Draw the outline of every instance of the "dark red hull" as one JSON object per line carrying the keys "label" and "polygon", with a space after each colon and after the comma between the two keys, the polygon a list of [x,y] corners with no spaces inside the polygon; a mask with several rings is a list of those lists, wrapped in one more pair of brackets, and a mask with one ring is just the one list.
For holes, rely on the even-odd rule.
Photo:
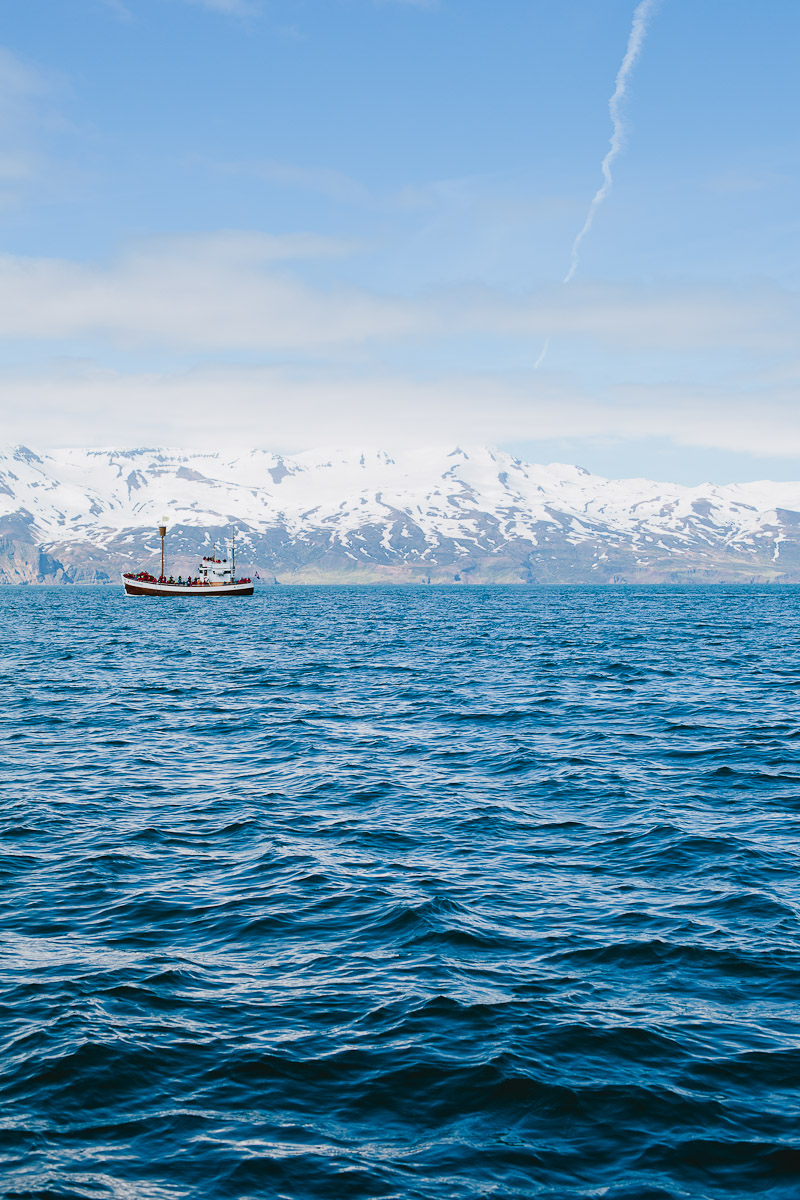
{"label": "dark red hull", "polygon": [[127,595],[138,596],[179,598],[188,597],[215,598],[252,596],[254,592],[254,584],[229,584],[198,586],[175,585],[141,582],[122,578]]}

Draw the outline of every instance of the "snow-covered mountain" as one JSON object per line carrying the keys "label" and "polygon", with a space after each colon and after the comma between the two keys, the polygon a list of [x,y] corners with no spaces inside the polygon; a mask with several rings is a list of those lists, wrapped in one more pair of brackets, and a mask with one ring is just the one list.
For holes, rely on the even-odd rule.
{"label": "snow-covered mountain", "polygon": [[168,562],[175,573],[194,567],[196,555],[238,527],[237,561],[243,570],[283,582],[609,582],[800,581],[800,482],[688,487],[639,479],[608,480],[571,465],[529,465],[508,454],[491,448],[420,449],[393,456],[380,450],[316,450],[289,457],[259,450],[236,454],[196,453],[168,449],[34,451],[17,446],[0,454],[0,582],[72,582],[118,580],[118,570],[156,564],[159,543],[155,528],[163,515],[169,523]]}

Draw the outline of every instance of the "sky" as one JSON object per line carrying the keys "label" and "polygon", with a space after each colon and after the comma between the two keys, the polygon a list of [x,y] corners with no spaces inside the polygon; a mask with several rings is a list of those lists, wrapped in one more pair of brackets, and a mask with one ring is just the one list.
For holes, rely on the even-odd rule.
{"label": "sky", "polygon": [[[688,483],[800,478],[799,88],[800,4],[793,0],[596,0],[24,0],[0,0],[0,389],[4,442],[53,446],[261,447],[289,452],[315,447],[490,443],[533,461],[564,461],[610,476],[645,476]],[[609,106],[638,10],[641,35],[623,80],[611,182],[573,259],[573,247],[600,186],[614,128]]]}

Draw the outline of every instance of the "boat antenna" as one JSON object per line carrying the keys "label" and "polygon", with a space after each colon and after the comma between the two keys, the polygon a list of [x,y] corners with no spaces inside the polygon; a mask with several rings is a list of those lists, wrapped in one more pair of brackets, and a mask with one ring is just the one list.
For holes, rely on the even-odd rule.
{"label": "boat antenna", "polygon": [[167,531],[167,521],[166,517],[162,517],[158,529],[161,540],[161,577],[164,577],[164,541]]}
{"label": "boat antenna", "polygon": [[231,577],[231,581],[235,583],[235,541],[236,527],[232,525],[232,558]]}

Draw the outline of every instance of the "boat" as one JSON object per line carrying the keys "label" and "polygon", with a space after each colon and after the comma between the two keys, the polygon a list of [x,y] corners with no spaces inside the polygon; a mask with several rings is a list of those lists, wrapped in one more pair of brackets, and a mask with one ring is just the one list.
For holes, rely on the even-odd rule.
{"label": "boat", "polygon": [[235,529],[233,530],[232,557],[229,564],[227,557],[217,558],[215,549],[213,554],[202,558],[195,575],[186,579],[165,575],[164,560],[164,542],[167,531],[166,521],[162,521],[158,528],[161,544],[161,574],[157,577],[146,571],[122,573],[122,580],[127,595],[137,596],[178,597],[202,597],[253,596],[255,583],[249,578],[235,578]]}

